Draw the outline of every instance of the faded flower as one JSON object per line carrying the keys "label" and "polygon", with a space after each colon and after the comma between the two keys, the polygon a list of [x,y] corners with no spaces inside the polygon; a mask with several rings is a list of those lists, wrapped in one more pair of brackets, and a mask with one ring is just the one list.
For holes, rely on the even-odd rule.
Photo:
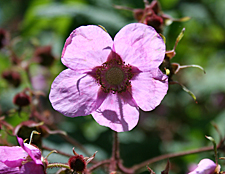
{"label": "faded flower", "polygon": [[25,143],[24,143],[22,138],[17,137],[20,146],[15,146],[11,147],[7,146],[0,146],[0,173],[3,174],[10,174],[8,173],[15,174],[31,174],[29,173],[36,174],[43,174],[45,173],[43,164],[41,160],[41,153],[39,149],[29,144]]}

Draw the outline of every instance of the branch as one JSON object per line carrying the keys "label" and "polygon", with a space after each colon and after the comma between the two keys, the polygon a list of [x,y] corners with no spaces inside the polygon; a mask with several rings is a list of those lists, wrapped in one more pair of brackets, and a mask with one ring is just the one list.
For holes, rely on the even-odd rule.
{"label": "branch", "polygon": [[139,164],[133,166],[132,168],[135,172],[136,171],[150,164],[163,160],[171,158],[183,156],[197,153],[209,151],[213,150],[213,146],[208,146],[210,147],[203,147],[198,149],[181,152],[168,154],[167,154],[155,157],[145,161]]}

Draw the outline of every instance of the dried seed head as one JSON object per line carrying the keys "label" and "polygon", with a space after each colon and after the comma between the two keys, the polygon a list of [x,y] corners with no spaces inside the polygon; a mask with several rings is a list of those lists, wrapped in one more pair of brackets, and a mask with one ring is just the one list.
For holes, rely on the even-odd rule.
{"label": "dried seed head", "polygon": [[83,172],[86,168],[87,164],[85,159],[84,159],[83,155],[74,155],[76,156],[72,156],[69,160],[68,163],[71,169],[72,169],[77,172]]}

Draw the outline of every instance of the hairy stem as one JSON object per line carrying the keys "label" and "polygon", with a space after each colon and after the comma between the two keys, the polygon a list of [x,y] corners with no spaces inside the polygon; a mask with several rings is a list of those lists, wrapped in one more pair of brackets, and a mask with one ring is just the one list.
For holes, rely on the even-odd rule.
{"label": "hairy stem", "polygon": [[48,168],[52,168],[56,167],[61,168],[65,168],[70,169],[69,165],[61,163],[50,163],[52,164],[48,164],[47,167]]}

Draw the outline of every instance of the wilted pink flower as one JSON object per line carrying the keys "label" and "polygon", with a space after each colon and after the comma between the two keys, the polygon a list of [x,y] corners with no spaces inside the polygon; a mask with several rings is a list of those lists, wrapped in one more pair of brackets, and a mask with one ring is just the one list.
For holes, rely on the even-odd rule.
{"label": "wilted pink flower", "polygon": [[51,86],[50,99],[54,109],[69,117],[83,116],[91,114],[97,122],[101,125],[107,126],[118,132],[126,131],[130,130],[136,126],[139,118],[139,107],[145,111],[149,111],[155,108],[161,101],[167,92],[168,86],[167,76],[162,73],[158,68],[164,59],[165,51],[165,44],[159,34],[150,26],[139,23],[133,23],[126,26],[119,31],[113,41],[107,32],[97,26],[82,26],[74,30],[66,41],[62,54],[62,63],[69,68],[60,73]]}
{"label": "wilted pink flower", "polygon": [[215,172],[215,170],[217,166],[212,160],[208,159],[202,159],[199,163],[196,169],[193,171],[187,174],[214,174]]}
{"label": "wilted pink flower", "polygon": [[41,160],[41,153],[39,149],[29,144],[23,143],[23,139],[22,139],[18,137],[18,141],[21,147],[17,146],[10,147],[8,146],[0,146],[0,173],[3,174],[32,174],[45,174],[43,164]]}

